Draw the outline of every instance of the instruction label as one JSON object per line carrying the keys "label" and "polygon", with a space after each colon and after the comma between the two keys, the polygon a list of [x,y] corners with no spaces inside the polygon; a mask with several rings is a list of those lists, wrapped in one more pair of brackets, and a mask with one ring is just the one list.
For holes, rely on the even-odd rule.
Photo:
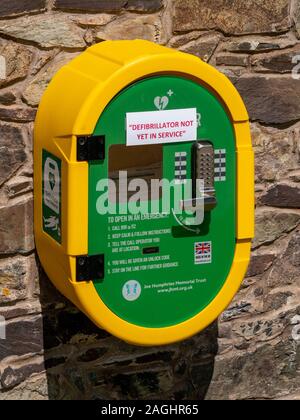
{"label": "instruction label", "polygon": [[43,151],[43,221],[43,230],[59,243],[61,243],[61,160],[44,150]]}
{"label": "instruction label", "polygon": [[161,144],[193,141],[197,140],[197,129],[198,125],[197,118],[197,112],[196,108],[190,108],[188,109],[182,109],[162,111],[131,113],[126,113],[127,131],[127,146],[147,145],[156,144]]}

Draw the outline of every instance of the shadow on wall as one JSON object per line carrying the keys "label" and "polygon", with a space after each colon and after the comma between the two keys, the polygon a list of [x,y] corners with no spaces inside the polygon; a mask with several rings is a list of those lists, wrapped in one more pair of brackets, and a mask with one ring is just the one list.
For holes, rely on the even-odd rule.
{"label": "shadow on wall", "polygon": [[43,315],[43,330],[45,367],[48,386],[48,397],[53,400],[70,399],[80,399],[84,400],[99,399],[171,399],[182,400],[186,399],[199,400],[204,400],[213,375],[215,357],[218,350],[217,340],[218,334],[217,322],[197,336],[184,342],[165,347],[145,348],[129,345],[111,336],[104,331],[99,329],[84,315],[55,290],[42,269],[40,267],[40,297]]}

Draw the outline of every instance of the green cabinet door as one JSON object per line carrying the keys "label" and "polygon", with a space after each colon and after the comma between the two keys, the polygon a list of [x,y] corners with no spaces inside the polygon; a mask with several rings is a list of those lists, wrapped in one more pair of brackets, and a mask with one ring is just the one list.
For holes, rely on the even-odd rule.
{"label": "green cabinet door", "polygon": [[[106,306],[119,317],[135,325],[152,328],[158,328],[176,325],[198,314],[215,298],[225,282],[233,261],[235,246],[236,170],[235,139],[232,123],[223,105],[209,90],[193,81],[177,76],[161,76],[142,80],[130,86],[113,99],[101,116],[95,129],[94,135],[104,135],[106,140],[105,161],[89,163],[89,255],[105,254],[105,276],[103,280],[94,279],[94,287]],[[135,146],[126,147],[126,117],[128,113],[191,109],[197,108],[197,140],[209,140],[213,145],[215,153],[215,185],[217,205],[212,211],[206,212],[203,223],[199,226],[185,226],[183,217],[178,217],[172,211],[168,214],[163,211],[161,192],[140,202],[141,212],[137,214],[126,214],[127,201],[122,201],[122,195],[116,203],[110,198],[112,206],[117,208],[119,214],[99,215],[99,203],[103,197],[98,183],[109,177],[116,178],[118,172],[127,169],[129,181],[139,177],[149,184],[153,178],[175,180],[180,184],[192,175],[192,148],[194,141],[174,142],[168,139],[167,144]],[[151,213],[151,204],[159,210]],[[171,210],[176,205],[171,199]],[[133,191],[127,197],[135,196]]]}

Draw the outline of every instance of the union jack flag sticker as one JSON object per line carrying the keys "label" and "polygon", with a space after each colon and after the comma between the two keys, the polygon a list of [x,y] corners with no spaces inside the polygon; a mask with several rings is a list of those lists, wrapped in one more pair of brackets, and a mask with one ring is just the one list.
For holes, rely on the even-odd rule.
{"label": "union jack flag sticker", "polygon": [[196,242],[194,246],[194,253],[195,263],[196,265],[201,264],[210,264],[212,261],[212,242]]}

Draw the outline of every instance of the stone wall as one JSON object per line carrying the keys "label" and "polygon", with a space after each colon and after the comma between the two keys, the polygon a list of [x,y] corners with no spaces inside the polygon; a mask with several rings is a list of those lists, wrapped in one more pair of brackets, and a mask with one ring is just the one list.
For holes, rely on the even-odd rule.
{"label": "stone wall", "polygon": [[[300,60],[300,0],[188,0],[0,0],[0,54],[6,58],[7,75],[0,83],[0,313],[7,321],[7,340],[0,340],[0,399],[93,399],[100,398],[255,399],[300,398],[300,350],[298,336],[300,320],[300,178],[299,160],[300,82],[295,66]],[[35,254],[32,227],[32,130],[37,104],[50,79],[60,66],[92,44],[103,40],[144,38],[197,55],[226,73],[236,85],[246,102],[251,116],[253,138],[256,154],[257,227],[252,260],[246,279],[236,299],[215,324],[198,336],[186,342],[162,348],[136,348],[121,342],[96,328],[52,287],[40,267]]]}

